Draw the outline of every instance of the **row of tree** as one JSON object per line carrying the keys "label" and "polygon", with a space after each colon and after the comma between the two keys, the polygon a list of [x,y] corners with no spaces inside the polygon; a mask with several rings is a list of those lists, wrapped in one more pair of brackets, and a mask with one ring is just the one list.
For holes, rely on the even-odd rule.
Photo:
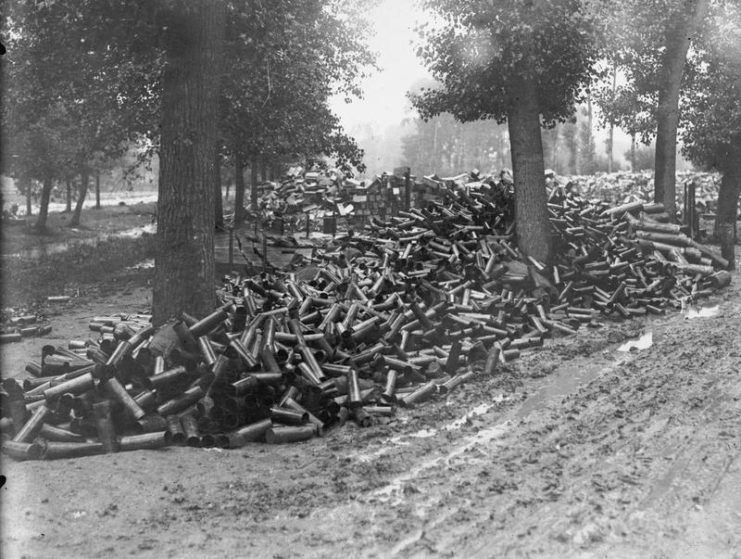
{"label": "row of tree", "polygon": [[[158,250],[155,269],[153,307],[155,324],[183,311],[196,315],[208,314],[215,304],[213,234],[220,198],[220,166],[228,159],[236,169],[238,209],[243,206],[242,169],[271,165],[277,158],[335,153],[342,163],[360,164],[360,152],[328,108],[327,97],[336,90],[352,95],[373,58],[362,41],[361,14],[367,2],[344,0],[161,0],[147,3],[123,0],[9,0],[2,22],[10,51],[3,63],[7,86],[3,100],[3,146],[13,146],[3,159],[14,171],[43,181],[42,208],[54,178],[78,168],[84,186],[95,161],[114,156],[136,140],[159,154]],[[450,112],[459,121],[491,120],[506,125],[516,187],[516,214],[520,247],[529,255],[548,263],[552,258],[544,184],[544,145],[541,127],[567,122],[600,78],[620,67],[631,85],[601,96],[610,123],[635,123],[635,133],[642,133],[636,113],[656,132],[656,199],[674,209],[674,159],[680,102],[686,118],[681,129],[689,157],[724,171],[723,200],[737,199],[739,125],[739,6],[731,0],[424,0],[439,20],[423,30],[420,54],[440,84],[413,97],[424,118]],[[470,153],[465,135],[451,153]],[[591,153],[593,138],[584,138]]]}
{"label": "row of tree", "polygon": [[[450,176],[465,170],[478,169],[486,173],[512,167],[507,126],[484,120],[461,122],[448,113],[443,113],[425,120],[418,117],[411,122],[412,132],[403,136],[400,163],[426,173],[436,173],[441,176]],[[600,172],[610,172],[624,168],[621,155],[616,153],[609,138],[604,143],[596,141],[593,130],[594,122],[590,103],[583,103],[576,111],[572,119],[541,131],[545,167],[566,175],[588,175]],[[630,147],[622,156],[631,171],[652,170],[654,163],[654,151],[649,146],[637,145],[634,137]]]}
{"label": "row of tree", "polygon": [[[543,185],[544,153],[542,127],[549,128],[573,118],[576,104],[588,100],[591,88],[609,124],[622,126],[629,134],[647,139],[655,135],[655,201],[664,203],[669,212],[675,212],[677,134],[682,134],[685,154],[692,161],[723,172],[720,203],[725,209],[719,216],[723,256],[732,261],[741,159],[737,156],[741,140],[741,75],[739,71],[741,24],[738,1],[730,0],[513,0],[425,0],[425,6],[439,16],[439,23],[421,27],[420,55],[439,84],[411,97],[424,119],[449,112],[460,121],[491,120],[508,125],[516,192],[516,213],[519,245],[526,253],[548,263],[552,255]],[[627,85],[617,88],[615,80],[618,70],[627,77]]]}
{"label": "row of tree", "polygon": [[3,59],[3,170],[23,181],[34,179],[43,183],[37,227],[45,228],[48,203],[54,182],[74,174],[82,177],[78,206],[83,204],[91,172],[103,161],[119,156],[134,142],[159,155],[158,247],[154,284],[154,319],[157,324],[184,311],[199,315],[208,314],[215,304],[213,243],[214,225],[221,201],[220,168],[228,160],[236,169],[238,210],[244,197],[243,170],[271,167],[283,158],[310,160],[326,155],[336,156],[340,165],[362,166],[362,153],[329,108],[329,97],[338,92],[350,96],[358,94],[358,82],[375,60],[362,40],[364,0],[158,0],[150,3],[131,0],[10,0],[5,3],[2,32],[9,51]]}
{"label": "row of tree", "polygon": [[[67,182],[71,176],[80,175],[82,184],[79,200],[84,201],[88,174],[129,147],[132,141],[148,143],[150,156],[159,146],[162,77],[165,69],[164,48],[173,28],[166,25],[168,2],[145,9],[124,1],[95,3],[11,1],[4,22],[4,35],[9,36],[11,53],[5,65],[8,102],[4,113],[6,170],[19,178],[22,186],[35,179],[45,184],[42,193],[50,192],[53,181]],[[350,3],[337,1],[328,7],[319,2],[283,2],[266,5],[245,2],[227,2],[221,52],[227,62],[219,76],[218,165],[228,161],[243,170],[248,164],[255,174],[288,158],[310,158],[325,154],[338,156],[340,165],[362,165],[361,153],[354,141],[343,132],[338,119],[328,108],[327,99],[338,87],[346,93],[353,93],[360,73],[372,59],[358,39],[358,20]],[[46,217],[44,194],[37,227],[43,229]],[[110,14],[121,17],[121,30],[108,29],[114,25]]]}

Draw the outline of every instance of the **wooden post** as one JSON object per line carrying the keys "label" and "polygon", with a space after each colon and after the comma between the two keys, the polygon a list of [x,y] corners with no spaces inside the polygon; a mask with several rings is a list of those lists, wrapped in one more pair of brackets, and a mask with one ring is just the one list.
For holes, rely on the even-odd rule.
{"label": "wooden post", "polygon": [[95,187],[96,201],[95,209],[100,209],[101,207],[100,192],[100,172],[96,171],[95,183]]}
{"label": "wooden post", "polygon": [[231,271],[233,267],[233,260],[234,238],[234,231],[233,227],[229,227],[229,235],[228,254],[228,258],[229,270]]}
{"label": "wooden post", "polygon": [[697,233],[697,227],[695,199],[696,191],[696,186],[695,181],[691,180],[686,182],[684,188],[684,204],[683,221],[689,230],[689,235],[693,240],[696,239]]}
{"label": "wooden post", "polygon": [[407,169],[404,174],[405,199],[405,209],[408,211],[411,207],[411,190],[410,171],[411,170]]}

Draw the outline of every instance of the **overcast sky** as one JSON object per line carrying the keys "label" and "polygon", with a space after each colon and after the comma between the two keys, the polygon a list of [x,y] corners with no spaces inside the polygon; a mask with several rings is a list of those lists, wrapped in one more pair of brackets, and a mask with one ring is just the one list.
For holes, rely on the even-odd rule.
{"label": "overcast sky", "polygon": [[429,75],[415,55],[412,42],[417,36],[413,29],[417,21],[421,20],[424,16],[415,0],[382,0],[377,8],[368,15],[373,28],[368,30],[370,48],[378,53],[378,64],[381,69],[362,83],[365,98],[346,104],[343,97],[337,97],[332,100],[332,107],[341,118],[346,129],[369,122],[381,128],[400,122],[407,115],[408,105],[406,93],[415,82]]}

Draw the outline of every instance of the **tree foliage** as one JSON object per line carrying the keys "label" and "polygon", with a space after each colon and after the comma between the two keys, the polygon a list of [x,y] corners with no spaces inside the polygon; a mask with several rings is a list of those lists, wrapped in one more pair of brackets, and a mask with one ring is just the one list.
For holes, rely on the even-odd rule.
{"label": "tree foliage", "polygon": [[723,2],[715,5],[689,61],[688,74],[682,102],[682,107],[685,118],[682,130],[683,153],[697,165],[722,172],[727,164],[731,147],[741,140],[741,7],[731,2]]}
{"label": "tree foliage", "polygon": [[[150,155],[158,149],[160,129],[161,80],[174,0],[144,3],[127,0],[76,1],[68,0],[8,0],[3,19],[3,35],[10,38],[4,65],[5,81],[3,123],[6,166],[12,175],[23,173],[42,181],[45,174],[68,175],[71,166],[76,174],[83,163],[117,154],[128,144],[145,140]],[[224,2],[227,9],[224,73],[219,77],[222,95],[220,123],[223,151],[228,154],[238,142],[246,155],[265,154],[269,156],[312,157],[323,153],[337,156],[342,165],[362,166],[362,151],[344,131],[327,103],[332,94],[358,95],[359,82],[374,60],[363,40],[361,11],[374,1],[354,2],[347,0],[318,1],[278,0],[267,2],[232,0]],[[65,142],[48,141],[45,150],[41,144],[57,135],[64,136]]]}
{"label": "tree foliage", "polygon": [[[98,41],[94,30],[88,30],[88,15],[77,3],[59,0],[36,3],[10,1],[3,22],[3,32],[11,38],[8,42],[9,52],[4,62],[5,82],[3,120],[6,170],[26,183],[31,179],[43,181],[45,190],[51,188],[52,180],[81,173],[89,174],[92,166],[121,153],[125,145],[130,127],[116,80],[111,79],[110,46],[109,41]],[[36,227],[45,228],[46,208],[42,207]],[[73,217],[72,223],[79,222],[79,209]],[[48,192],[41,200],[48,200]]]}
{"label": "tree foliage", "polygon": [[697,40],[697,33],[706,15],[710,0],[622,0],[605,5],[609,43],[614,46],[609,52],[611,67],[622,70],[629,82],[614,92],[608,87],[603,88],[598,98],[608,123],[620,125],[631,135],[639,135],[646,144],[655,134],[656,140],[655,157],[654,200],[664,204],[670,214],[674,213],[675,206],[677,133],[680,121],[679,103],[687,55],[691,42]]}
{"label": "tree foliage", "polygon": [[414,105],[427,117],[449,111],[461,121],[493,119],[500,123],[506,120],[512,103],[524,78],[535,85],[542,118],[549,125],[572,116],[574,103],[582,99],[585,86],[593,75],[598,52],[595,39],[600,33],[593,14],[581,0],[508,0],[497,2],[482,0],[428,0],[424,3],[440,17],[438,24],[425,24],[420,29],[423,41],[417,53],[441,84],[440,88],[429,88],[420,95],[413,96]]}
{"label": "tree foliage", "polygon": [[362,166],[361,153],[354,140],[345,134],[336,115],[329,109],[329,97],[336,91],[347,95],[359,95],[359,81],[373,62],[373,56],[362,41],[360,7],[370,2],[351,3],[346,0],[320,1],[278,0],[270,3],[239,2],[232,5],[227,23],[225,47],[225,56],[230,62],[222,83],[222,129],[227,150],[240,149],[245,159],[258,154],[270,157],[312,157],[321,154],[340,156],[341,162]]}
{"label": "tree foliage", "polygon": [[595,101],[600,108],[603,124],[614,123],[630,135],[636,134],[646,145],[655,137],[659,91],[662,86],[662,73],[668,43],[675,38],[677,27],[687,18],[694,0],[620,0],[601,4],[601,14],[605,21],[605,46],[604,53],[608,66],[619,71],[624,80],[613,93],[611,82],[603,81],[594,87]]}
{"label": "tree foliage", "polygon": [[720,239],[723,256],[729,261],[731,266],[735,266],[735,243],[737,236],[738,201],[741,190],[741,7],[735,2],[715,2],[708,20],[690,61],[691,65],[682,103],[685,119],[682,131],[683,153],[696,164],[722,173],[715,232]]}

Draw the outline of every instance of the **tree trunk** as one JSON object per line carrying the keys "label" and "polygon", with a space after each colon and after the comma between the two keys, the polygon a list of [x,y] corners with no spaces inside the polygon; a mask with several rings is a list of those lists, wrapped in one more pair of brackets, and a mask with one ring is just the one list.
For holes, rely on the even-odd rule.
{"label": "tree trunk", "polygon": [[96,170],[95,182],[95,186],[96,202],[95,209],[100,209],[101,207],[100,196],[100,172]]}
{"label": "tree trunk", "polygon": [[587,101],[586,110],[583,111],[583,115],[586,116],[586,121],[581,123],[580,136],[580,148],[581,155],[579,164],[580,168],[578,174],[591,174],[595,172],[595,146],[593,130],[593,111],[591,97],[587,95]]}
{"label": "tree trunk", "polygon": [[26,216],[32,216],[32,181],[26,178],[22,179],[25,183],[26,189],[25,187],[26,197]]}
{"label": "tree trunk", "polygon": [[244,165],[242,155],[238,147],[235,146],[234,153],[235,175],[235,226],[242,223],[245,214],[244,209],[244,195],[245,191],[244,174]]}
{"label": "tree trunk", "polygon": [[514,177],[516,230],[519,248],[527,255],[535,258],[544,263],[551,262],[552,243],[550,232],[550,224],[547,208],[547,199],[544,176],[544,163],[540,124],[540,114],[535,83],[521,76],[511,89],[514,93],[508,116],[508,122]]}
{"label": "tree trunk", "polygon": [[[614,128],[615,124],[611,121],[609,126],[608,149],[608,173],[613,173],[614,142]],[[617,67],[615,66],[613,67],[612,96],[612,101],[614,101],[616,93],[617,87]]]}
{"label": "tree trunk", "polygon": [[214,158],[213,172],[214,176],[215,204],[215,226],[217,230],[224,228],[222,189],[220,167],[220,158],[217,153]]}
{"label": "tree trunk", "polygon": [[732,148],[725,161],[718,199],[718,208],[716,220],[716,229],[721,248],[722,256],[729,261],[731,269],[735,269],[735,245],[737,237],[738,202],[741,191],[741,139]]}
{"label": "tree trunk", "polygon": [[53,186],[53,181],[51,175],[49,175],[44,178],[43,183],[40,201],[40,210],[35,227],[38,232],[44,232],[46,229],[46,223],[48,215],[48,209],[51,193]]}
{"label": "tree trunk", "polygon": [[163,75],[159,188],[158,205],[157,249],[153,287],[153,324],[158,325],[185,312],[197,317],[202,317],[212,312],[215,304],[214,221],[215,190],[213,169],[218,115],[218,80],[225,21],[225,6],[220,0],[179,0],[169,13],[165,40],[166,66]]}
{"label": "tree trunk", "polygon": [[679,119],[679,98],[684,67],[692,36],[704,17],[708,7],[709,0],[695,0],[688,2],[688,10],[677,12],[676,19],[671,32],[667,33],[668,38],[662,63],[657,112],[657,131],[655,153],[654,198],[655,203],[663,203],[666,210],[671,216],[675,216],[677,131]]}
{"label": "tree trunk", "polygon": [[499,137],[499,148],[498,152],[499,164],[499,169],[502,170],[505,168],[511,168],[511,161],[507,161],[507,158],[505,157],[506,145],[504,134]]}
{"label": "tree trunk", "polygon": [[637,163],[636,142],[636,135],[635,133],[631,135],[631,171],[635,173],[637,171],[636,167]]}
{"label": "tree trunk", "polygon": [[67,177],[66,182],[66,207],[63,213],[67,213],[71,212],[72,190],[71,179]]}
{"label": "tree trunk", "polygon": [[258,156],[253,156],[251,164],[251,202],[252,210],[256,211],[258,208]]}
{"label": "tree trunk", "polygon": [[81,184],[72,218],[69,223],[69,227],[75,227],[80,225],[81,215],[82,210],[89,185],[89,172],[87,169],[83,169],[80,174],[81,178]]}

